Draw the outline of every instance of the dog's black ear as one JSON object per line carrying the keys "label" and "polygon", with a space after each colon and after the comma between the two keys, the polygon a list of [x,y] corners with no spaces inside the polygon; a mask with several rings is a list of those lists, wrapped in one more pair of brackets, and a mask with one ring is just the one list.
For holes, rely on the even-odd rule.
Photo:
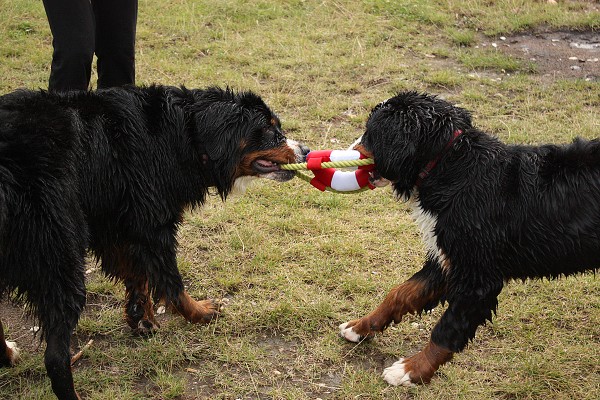
{"label": "dog's black ear", "polygon": [[366,130],[360,142],[372,153],[379,173],[385,178],[395,183],[394,187],[398,194],[408,197],[416,181],[419,172],[418,153],[418,142],[419,122],[408,113],[389,105],[384,103],[373,110],[367,122]]}
{"label": "dog's black ear", "polygon": [[243,134],[240,132],[241,126],[241,122],[243,117],[241,108],[234,104],[230,103],[218,102],[209,105],[201,110],[194,113],[195,123],[195,141],[201,152],[206,154],[211,161],[216,162],[235,153],[237,143]]}
{"label": "dog's black ear", "polygon": [[435,107],[433,116],[436,121],[436,126],[433,128],[438,130],[440,138],[444,141],[447,140],[447,136],[452,134],[458,130],[465,131],[472,128],[472,118],[470,113],[466,110],[440,99],[434,98]]}
{"label": "dog's black ear", "polygon": [[252,132],[260,128],[261,118],[267,121],[271,118],[271,112],[259,96],[251,92],[236,92],[228,88],[224,89],[214,87],[199,91],[194,92],[194,104],[193,109],[196,131],[196,140],[210,160],[215,162],[224,158],[231,159],[231,156],[239,153],[243,138],[250,138]]}
{"label": "dog's black ear", "polygon": [[244,137],[249,137],[249,131],[253,129],[253,125],[246,109],[235,101],[235,93],[229,90],[224,90],[217,88],[212,88],[194,93],[195,100],[192,109],[193,122],[194,127],[191,138],[192,146],[196,148],[210,178],[222,197],[226,197],[233,184],[233,177],[241,156]]}
{"label": "dog's black ear", "polygon": [[197,90],[193,92],[194,102],[192,109],[195,131],[192,139],[199,150],[208,157],[211,161],[215,162],[232,153],[242,136],[240,130],[243,126],[242,121],[244,117],[244,109],[235,102],[235,94],[232,90],[213,87],[205,90]]}

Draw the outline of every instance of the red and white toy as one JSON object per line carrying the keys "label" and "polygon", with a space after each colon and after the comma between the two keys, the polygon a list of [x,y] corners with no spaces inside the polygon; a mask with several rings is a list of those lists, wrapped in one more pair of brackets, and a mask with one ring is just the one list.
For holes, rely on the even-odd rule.
{"label": "red and white toy", "polygon": [[365,188],[373,189],[376,187],[369,183],[369,173],[376,167],[372,164],[360,166],[354,171],[342,171],[335,168],[322,168],[321,164],[325,162],[331,162],[357,160],[368,158],[358,151],[354,150],[318,150],[309,152],[306,157],[307,169],[312,171],[315,177],[309,182],[319,190],[324,191],[328,188],[341,192],[347,192],[356,191]]}

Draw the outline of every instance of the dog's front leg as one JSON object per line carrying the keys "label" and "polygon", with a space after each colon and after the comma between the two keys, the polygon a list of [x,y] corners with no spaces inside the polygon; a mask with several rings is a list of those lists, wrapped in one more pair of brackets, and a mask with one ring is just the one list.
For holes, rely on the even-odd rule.
{"label": "dog's front leg", "polygon": [[138,278],[130,277],[124,279],[126,291],[126,300],[125,313],[126,321],[133,331],[141,335],[147,335],[152,333],[160,327],[155,318],[154,313],[152,300],[148,288],[148,281],[144,278]]}
{"label": "dog's front leg", "polygon": [[449,306],[433,329],[430,342],[418,353],[408,358],[403,358],[384,370],[383,377],[389,384],[396,385],[411,386],[422,383],[428,383],[440,366],[451,359],[454,353],[462,351],[475,336],[476,329],[486,321],[491,319],[497,305],[497,297],[503,286],[502,280],[490,278],[484,288],[477,283],[469,285],[470,277],[458,274],[461,278],[460,282],[452,282],[449,287],[455,289],[460,287],[460,291],[449,289],[448,300]]}
{"label": "dog's front leg", "polygon": [[407,358],[402,358],[391,366],[385,369],[382,375],[384,379],[390,384],[396,386],[413,386],[417,384],[429,383],[440,366],[452,359],[454,352],[436,344],[431,340],[419,353]]}
{"label": "dog's front leg", "polygon": [[431,309],[437,305],[445,293],[446,283],[444,273],[436,261],[428,259],[423,268],[408,280],[390,291],[384,300],[374,311],[362,318],[345,323],[340,326],[340,335],[350,342],[359,342],[373,337],[377,332],[381,332],[393,322],[398,323],[406,313],[420,313],[426,309]]}
{"label": "dog's front leg", "polygon": [[131,293],[137,293],[137,298],[131,298],[130,302],[137,301],[138,306],[143,308],[143,317],[141,322],[147,321],[155,324],[150,295],[144,296],[150,286],[154,300],[161,299],[167,306],[171,306],[188,321],[194,323],[206,323],[212,320],[219,313],[219,307],[217,303],[211,300],[196,301],[185,291],[182,279],[177,267],[176,252],[176,242],[174,236],[167,234],[157,237],[163,239],[155,242],[155,246],[140,246],[137,252],[132,252],[132,265],[143,265],[148,277],[147,284],[144,291],[137,283],[137,289]]}
{"label": "dog's front leg", "polygon": [[173,306],[177,312],[183,316],[187,320],[192,323],[208,323],[219,314],[219,304],[211,299],[197,301],[190,296],[184,289],[178,297],[177,302],[173,302]]}

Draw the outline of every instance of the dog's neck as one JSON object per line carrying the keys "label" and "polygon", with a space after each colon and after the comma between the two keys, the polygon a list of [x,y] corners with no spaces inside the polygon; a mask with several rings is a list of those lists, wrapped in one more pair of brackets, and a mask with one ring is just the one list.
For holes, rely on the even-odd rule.
{"label": "dog's neck", "polygon": [[430,173],[435,167],[444,155],[450,150],[452,146],[459,137],[463,134],[463,130],[456,130],[444,148],[441,152],[437,154],[437,156],[427,163],[427,165],[423,168],[419,174],[416,182],[415,187],[419,188],[422,182],[428,177]]}

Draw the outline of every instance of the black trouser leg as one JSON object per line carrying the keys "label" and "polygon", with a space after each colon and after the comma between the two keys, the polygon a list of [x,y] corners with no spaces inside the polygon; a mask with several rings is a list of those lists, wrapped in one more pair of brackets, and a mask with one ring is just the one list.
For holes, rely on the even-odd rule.
{"label": "black trouser leg", "polygon": [[43,0],[44,5],[53,37],[53,52],[49,85],[49,90],[54,91],[81,90],[88,90],[91,74],[91,66],[95,47],[94,16],[89,0]]}
{"label": "black trouser leg", "polygon": [[98,88],[103,88],[131,84],[135,84],[135,40],[138,5],[138,0],[92,0],[96,22],[96,48],[98,76]]}

